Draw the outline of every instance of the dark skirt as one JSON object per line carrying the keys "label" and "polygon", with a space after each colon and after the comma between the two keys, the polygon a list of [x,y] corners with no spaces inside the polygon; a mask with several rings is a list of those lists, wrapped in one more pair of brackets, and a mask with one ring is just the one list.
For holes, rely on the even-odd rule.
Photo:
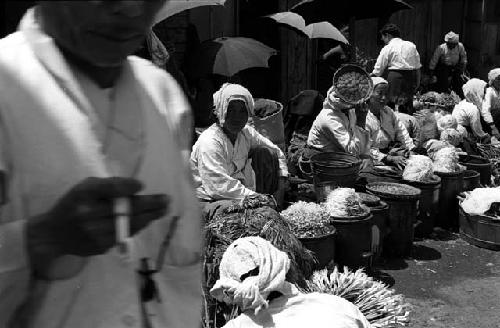
{"label": "dark skirt", "polygon": [[[416,88],[416,70],[388,70],[387,80],[389,84],[388,97],[388,102],[389,106],[393,108],[397,102],[399,97],[403,95],[408,99],[413,99],[414,91]],[[413,103],[410,100],[409,104]]]}

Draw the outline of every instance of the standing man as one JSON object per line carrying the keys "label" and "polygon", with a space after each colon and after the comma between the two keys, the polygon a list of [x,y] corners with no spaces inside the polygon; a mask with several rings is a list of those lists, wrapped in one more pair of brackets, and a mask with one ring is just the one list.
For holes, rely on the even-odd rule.
{"label": "standing man", "polygon": [[413,96],[420,83],[421,69],[420,57],[415,45],[411,42],[407,41],[401,39],[401,33],[399,28],[393,24],[386,24],[380,32],[382,39],[385,45],[380,52],[371,76],[387,76],[387,80],[389,84],[388,97],[388,105],[394,109],[397,100],[402,93],[413,100]]}
{"label": "standing man", "polygon": [[0,40],[0,164],[6,175],[6,196],[0,210],[0,327],[46,328],[199,327],[201,308],[201,216],[191,181],[188,162],[191,122],[187,102],[175,80],[150,62],[130,55],[136,51],[152,26],[155,15],[167,0],[138,0],[134,1],[40,1],[38,6],[28,11],[21,22],[19,31]]}
{"label": "standing man", "polygon": [[461,77],[465,70],[467,62],[467,55],[463,44],[459,42],[459,35],[451,31],[444,38],[445,42],[437,47],[429,64],[430,73],[436,83],[435,90],[438,92],[448,92],[452,90],[462,98],[464,97],[462,89],[463,83]]}

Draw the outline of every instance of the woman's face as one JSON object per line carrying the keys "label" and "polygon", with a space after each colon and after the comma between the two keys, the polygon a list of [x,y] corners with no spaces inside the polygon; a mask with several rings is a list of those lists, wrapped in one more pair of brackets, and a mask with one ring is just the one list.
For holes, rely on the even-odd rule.
{"label": "woman's face", "polygon": [[55,40],[57,44],[81,59],[98,66],[119,66],[127,56],[133,53],[139,48],[153,23],[154,17],[167,0],[105,1],[40,1],[40,5],[43,22],[43,30]]}
{"label": "woman's face", "polygon": [[497,77],[492,83],[493,88],[497,89],[495,90],[500,90],[500,77]]}
{"label": "woman's face", "polygon": [[384,83],[375,86],[372,94],[370,98],[370,102],[371,108],[378,109],[380,109],[384,107],[387,103],[388,84]]}
{"label": "woman's face", "polygon": [[229,102],[227,110],[226,117],[224,122],[223,127],[226,131],[234,135],[238,134],[244,127],[247,124],[249,116],[248,114],[248,110],[244,101],[240,100],[233,100]]}

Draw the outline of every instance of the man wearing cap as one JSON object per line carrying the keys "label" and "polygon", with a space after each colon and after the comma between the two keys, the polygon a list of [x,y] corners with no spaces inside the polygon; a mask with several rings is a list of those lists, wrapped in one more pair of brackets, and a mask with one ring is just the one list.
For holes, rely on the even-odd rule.
{"label": "man wearing cap", "polygon": [[397,100],[401,94],[409,95],[409,99],[413,99],[413,95],[420,84],[420,69],[421,67],[420,56],[414,43],[401,39],[401,31],[395,24],[387,24],[380,31],[381,37],[385,45],[381,50],[371,75],[372,76],[386,77],[389,84],[388,97],[388,105],[394,109]]}
{"label": "man wearing cap", "polygon": [[435,90],[439,92],[446,92],[451,89],[461,97],[463,98],[462,84],[461,76],[466,68],[467,60],[467,55],[463,44],[459,42],[459,35],[451,31],[445,35],[445,42],[437,47],[431,60],[429,66],[430,72],[436,82]]}

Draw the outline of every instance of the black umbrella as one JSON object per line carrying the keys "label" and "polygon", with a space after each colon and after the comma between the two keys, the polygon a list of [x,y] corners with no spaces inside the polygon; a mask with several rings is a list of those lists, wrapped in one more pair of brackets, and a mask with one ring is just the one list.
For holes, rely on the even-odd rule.
{"label": "black umbrella", "polygon": [[351,18],[360,19],[374,18],[388,16],[396,11],[414,8],[402,0],[373,0],[369,1],[363,0],[348,0],[344,1],[324,0],[304,0],[291,8],[290,11],[297,13],[302,16],[307,24],[323,21],[327,21],[336,26],[340,26],[349,24]]}

